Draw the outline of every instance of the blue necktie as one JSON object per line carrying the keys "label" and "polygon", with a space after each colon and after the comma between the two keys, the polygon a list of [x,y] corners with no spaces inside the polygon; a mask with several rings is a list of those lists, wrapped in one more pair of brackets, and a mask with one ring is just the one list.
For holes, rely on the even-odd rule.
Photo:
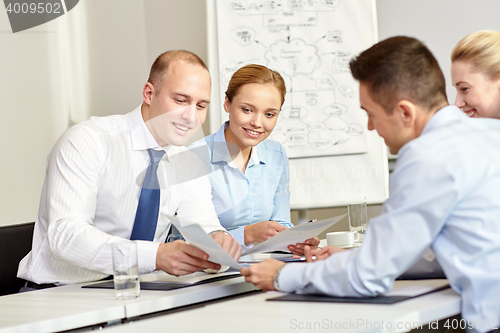
{"label": "blue necktie", "polygon": [[130,240],[146,240],[151,241],[154,239],[159,211],[160,199],[160,188],[157,173],[158,165],[165,152],[162,150],[158,152],[148,148],[148,153],[150,157],[150,162],[147,169],[140,195],[133,228]]}

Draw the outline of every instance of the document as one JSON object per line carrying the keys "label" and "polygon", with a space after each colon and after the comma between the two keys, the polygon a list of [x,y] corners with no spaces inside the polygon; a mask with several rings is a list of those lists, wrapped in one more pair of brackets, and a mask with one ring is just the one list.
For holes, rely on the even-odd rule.
{"label": "document", "polygon": [[339,216],[300,225],[285,229],[276,235],[263,242],[258,244],[244,252],[242,256],[250,255],[254,253],[274,251],[287,251],[287,245],[294,244],[303,242],[307,239],[315,237],[328,228],[332,226],[345,217],[347,214]]}
{"label": "document", "polygon": [[188,224],[182,223],[177,217],[166,215],[169,219],[182,235],[190,245],[192,245],[200,249],[209,255],[208,261],[231,267],[240,270],[244,268],[226,252],[197,224]]}
{"label": "document", "polygon": [[306,258],[303,256],[297,258],[297,256],[293,254],[289,253],[255,253],[257,254],[252,254],[245,256],[240,257],[239,262],[241,264],[252,264],[261,262],[267,259],[273,259],[285,262],[305,262]]}

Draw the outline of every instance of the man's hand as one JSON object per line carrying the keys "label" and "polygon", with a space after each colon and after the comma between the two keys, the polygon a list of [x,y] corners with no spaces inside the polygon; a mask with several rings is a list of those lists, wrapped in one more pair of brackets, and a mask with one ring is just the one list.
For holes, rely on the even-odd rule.
{"label": "man's hand", "polygon": [[305,254],[304,249],[306,245],[310,247],[312,250],[317,249],[320,242],[319,238],[317,237],[316,237],[308,239],[303,242],[305,243],[298,243],[294,245],[292,244],[288,246],[288,250],[294,254],[301,256]]}
{"label": "man's hand", "polygon": [[219,231],[221,232],[215,232],[209,235],[229,254],[229,255],[237,261],[240,257],[242,252],[242,248],[234,238],[230,235],[223,233],[225,232]]}
{"label": "man's hand", "polygon": [[247,245],[256,242],[260,243],[274,236],[288,227],[283,226],[275,221],[262,221],[257,223],[245,226],[244,231],[244,243]]}
{"label": "man's hand", "polygon": [[252,283],[262,290],[267,291],[275,290],[273,282],[273,278],[276,273],[286,263],[272,259],[267,259],[260,263],[255,264],[241,270],[240,274],[245,277],[245,281]]}
{"label": "man's hand", "polygon": [[[335,253],[346,251],[346,250],[338,247],[330,246],[326,246],[321,249],[312,249],[308,246],[305,246],[304,251],[305,257],[307,262],[311,262],[321,260],[323,260],[327,258],[331,255]],[[315,258],[312,257],[315,256]]]}
{"label": "man's hand", "polygon": [[164,243],[160,244],[157,252],[156,263],[156,268],[164,271],[172,275],[178,276],[193,273],[200,270],[209,269],[219,270],[221,266],[217,264],[207,261],[209,255],[199,249],[180,240],[175,241],[170,243]]}

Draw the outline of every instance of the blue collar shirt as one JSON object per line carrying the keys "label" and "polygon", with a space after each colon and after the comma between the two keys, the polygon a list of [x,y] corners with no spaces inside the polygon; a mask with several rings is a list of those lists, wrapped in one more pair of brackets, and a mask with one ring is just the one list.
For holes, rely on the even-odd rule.
{"label": "blue collar shirt", "polygon": [[292,227],[290,219],[289,166],[285,150],[278,142],[267,139],[252,148],[251,156],[245,171],[242,172],[232,159],[227,147],[224,132],[228,125],[227,121],[217,132],[193,144],[190,149],[194,151],[202,158],[208,171],[212,187],[212,199],[221,225],[227,229],[245,250],[247,248],[244,243],[244,226],[263,221],[273,220],[287,227]]}
{"label": "blue collar shirt", "polygon": [[451,286],[462,298],[462,318],[477,323],[474,329],[479,332],[489,331],[487,323],[500,323],[500,120],[483,118],[470,119],[455,106],[447,106],[436,113],[425,126],[420,136],[404,145],[399,152],[395,168],[390,179],[390,197],[384,204],[382,214],[369,221],[363,244],[360,248],[335,254],[324,260],[308,264],[290,264],[285,266],[279,276],[279,288],[286,292],[313,293],[324,293],[337,296],[367,297],[383,294],[392,288],[394,280],[418,260],[429,245],[434,252]]}

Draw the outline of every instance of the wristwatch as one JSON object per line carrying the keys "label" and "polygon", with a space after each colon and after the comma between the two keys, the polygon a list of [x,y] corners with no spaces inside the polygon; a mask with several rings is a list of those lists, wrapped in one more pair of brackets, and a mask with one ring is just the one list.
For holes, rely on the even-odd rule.
{"label": "wristwatch", "polygon": [[279,287],[279,275],[281,271],[286,265],[285,263],[285,265],[281,266],[278,270],[273,277],[273,284],[274,288],[278,291],[282,291],[281,290]]}
{"label": "wristwatch", "polygon": [[208,233],[208,235],[209,235],[213,234],[217,232],[222,232],[227,235],[232,236],[230,233],[225,230],[215,230]]}

